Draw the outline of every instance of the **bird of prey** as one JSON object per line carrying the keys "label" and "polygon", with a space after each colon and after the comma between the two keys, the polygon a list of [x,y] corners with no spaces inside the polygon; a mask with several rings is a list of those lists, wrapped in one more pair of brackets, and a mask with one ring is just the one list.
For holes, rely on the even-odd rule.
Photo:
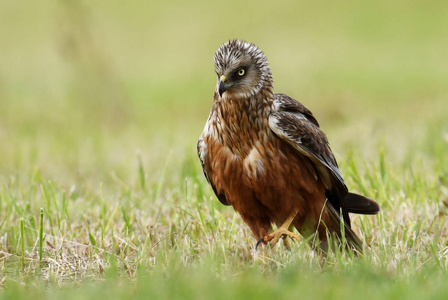
{"label": "bird of prey", "polygon": [[[312,246],[327,251],[329,246],[328,239],[341,241],[345,240],[352,249],[362,252],[362,242],[351,229],[349,213],[376,214],[380,208],[376,202],[364,196],[349,192],[342,177],[326,136],[313,114],[303,105],[286,94],[274,94],[272,74],[264,53],[253,44],[237,40],[232,40],[220,46],[214,57],[214,64],[217,77],[213,106],[203,132],[198,141],[198,153],[206,179],[222,204],[233,206],[250,228],[258,243],[274,245],[281,237],[288,236],[293,239],[300,240],[300,236],[290,231],[294,226],[304,238],[314,235]],[[273,223],[279,228],[271,233]]]}

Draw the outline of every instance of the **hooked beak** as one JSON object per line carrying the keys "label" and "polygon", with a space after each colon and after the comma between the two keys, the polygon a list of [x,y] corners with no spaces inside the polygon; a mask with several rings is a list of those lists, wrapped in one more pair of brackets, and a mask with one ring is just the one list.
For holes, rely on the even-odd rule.
{"label": "hooked beak", "polygon": [[222,75],[220,78],[219,86],[218,91],[220,97],[222,97],[222,94],[228,89],[229,85],[225,83],[226,81],[227,80],[225,75]]}

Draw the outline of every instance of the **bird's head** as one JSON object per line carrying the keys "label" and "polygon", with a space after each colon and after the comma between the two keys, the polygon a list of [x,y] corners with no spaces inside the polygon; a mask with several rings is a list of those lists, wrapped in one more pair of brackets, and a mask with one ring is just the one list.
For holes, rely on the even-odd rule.
{"label": "bird's head", "polygon": [[235,99],[248,98],[255,95],[260,92],[262,88],[268,88],[272,89],[272,77],[270,68],[267,59],[262,51],[257,48],[254,44],[250,44],[244,41],[233,40],[220,46],[216,53],[214,58],[215,70],[218,78],[217,89],[219,96],[224,99],[230,97]]}

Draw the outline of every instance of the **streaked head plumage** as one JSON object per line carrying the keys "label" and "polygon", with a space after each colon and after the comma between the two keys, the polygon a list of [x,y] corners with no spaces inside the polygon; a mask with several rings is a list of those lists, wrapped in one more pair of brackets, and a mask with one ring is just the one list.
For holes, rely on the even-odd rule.
{"label": "streaked head plumage", "polygon": [[262,51],[253,44],[237,40],[232,40],[219,47],[215,54],[214,60],[215,68],[218,78],[218,88],[220,96],[224,98],[231,96],[234,98],[247,98],[256,95],[265,86],[272,88],[272,77],[270,68],[266,57]]}

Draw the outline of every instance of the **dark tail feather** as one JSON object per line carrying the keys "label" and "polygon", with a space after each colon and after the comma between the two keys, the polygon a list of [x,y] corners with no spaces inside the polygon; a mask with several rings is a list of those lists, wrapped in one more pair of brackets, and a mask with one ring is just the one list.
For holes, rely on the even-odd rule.
{"label": "dark tail feather", "polygon": [[373,200],[364,196],[358,194],[352,193],[348,193],[347,197],[344,200],[344,208],[345,208],[347,212],[351,213],[371,215],[376,214],[379,212],[380,208],[379,204],[377,203]]}
{"label": "dark tail feather", "polygon": [[343,221],[342,216],[337,212],[335,208],[330,205],[327,206],[328,210],[330,219],[330,232],[336,233],[338,239],[342,241],[342,230],[344,234],[345,239],[350,247],[355,249],[362,254],[363,250],[363,244],[360,238],[355,234],[351,228],[347,223]]}

